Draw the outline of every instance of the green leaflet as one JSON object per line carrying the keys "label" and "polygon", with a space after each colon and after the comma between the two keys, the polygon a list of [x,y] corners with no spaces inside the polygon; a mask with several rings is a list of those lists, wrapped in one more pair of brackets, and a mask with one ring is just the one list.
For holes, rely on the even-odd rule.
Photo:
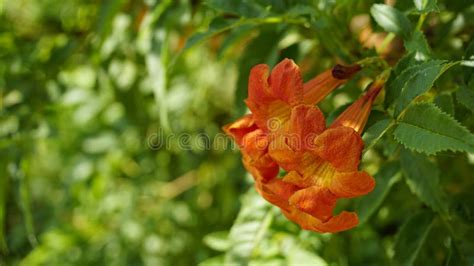
{"label": "green leaflet", "polygon": [[246,264],[251,257],[255,249],[263,238],[271,224],[273,217],[273,208],[255,192],[256,191],[252,188],[245,196],[242,203],[242,207],[230,231],[229,235],[230,249],[226,252],[225,260],[225,264],[234,263]]}
{"label": "green leaflet", "polygon": [[390,6],[382,4],[374,4],[370,11],[372,15],[378,24],[388,32],[393,32],[402,36],[405,38],[409,36],[412,28],[411,24],[407,17],[400,11]]}
{"label": "green leaflet", "polygon": [[413,105],[407,109],[394,131],[394,135],[397,141],[412,150],[425,153],[429,155],[446,150],[459,151],[474,152],[474,135],[453,118],[434,105],[429,103],[422,103]]}
{"label": "green leaflet", "polygon": [[393,185],[400,180],[400,166],[398,162],[389,162],[381,167],[378,173],[374,177],[376,181],[376,186],[374,190],[366,196],[358,198],[355,209],[358,214],[360,224],[363,224],[368,221],[368,220],[380,206]]}
{"label": "green leaflet", "polygon": [[[474,112],[474,86],[470,86],[472,87],[470,88],[467,86],[461,86],[457,92],[456,93],[456,97],[457,101],[463,105],[471,110],[471,112]],[[474,85],[474,82],[471,83]]]}
{"label": "green leaflet", "polygon": [[430,58],[432,52],[423,33],[422,32],[417,30],[413,32],[409,38],[404,42],[405,48],[406,48],[408,52],[412,52],[415,53],[415,58],[419,60],[425,60],[429,58]]}
{"label": "green leaflet", "polygon": [[242,21],[234,19],[227,19],[220,17],[218,17],[213,19],[209,26],[209,28],[205,31],[196,33],[190,37],[187,41],[183,51],[185,51],[192,47],[205,41],[216,35],[225,31],[233,28],[239,26]]}
{"label": "green leaflet", "polygon": [[399,97],[407,82],[422,70],[430,66],[439,65],[446,61],[438,60],[431,60],[420,64],[416,64],[416,60],[414,63],[414,54],[410,54],[410,55],[403,58],[397,65],[395,69],[396,78],[395,78],[388,83],[386,87],[386,93],[385,106],[387,107],[394,103]]}
{"label": "green leaflet", "polygon": [[474,40],[472,40],[469,44],[465,52],[463,59],[464,61],[462,62],[463,68],[463,72],[464,80],[465,84],[469,84],[471,81],[473,75],[474,69]]}
{"label": "green leaflet", "polygon": [[373,125],[366,130],[363,136],[363,138],[365,145],[364,153],[373,147],[380,139],[393,125],[393,120],[389,119],[384,119],[379,121],[378,121]]}
{"label": "green leaflet", "polygon": [[437,0],[414,0],[414,2],[417,12],[425,14],[425,13],[434,12],[439,12],[439,8],[437,6]]}
{"label": "green leaflet", "polygon": [[397,116],[418,96],[424,93],[430,89],[433,85],[436,80],[449,68],[458,63],[440,64],[443,62],[438,60],[432,60],[418,66],[418,68],[414,72],[409,79],[408,78],[402,87],[400,95],[396,102],[395,108],[394,115]]}
{"label": "green leaflet", "polygon": [[443,215],[447,215],[447,205],[439,186],[439,178],[440,172],[436,164],[428,160],[428,158],[422,154],[414,153],[406,149],[402,149],[400,156],[401,167],[407,183],[411,191],[418,196],[420,200],[429,206],[435,211]]}
{"label": "green leaflet", "polygon": [[435,99],[434,103],[444,112],[450,115],[450,116],[454,116],[455,110],[454,111],[454,106],[453,97],[450,95],[452,94],[439,94]]}
{"label": "green leaflet", "polygon": [[217,231],[219,232],[214,232],[207,235],[203,238],[204,243],[211,248],[218,251],[225,251],[229,249],[230,248],[230,244],[228,238],[229,232],[227,231]]}
{"label": "green leaflet", "polygon": [[417,257],[420,249],[424,243],[433,223],[434,216],[432,212],[428,211],[422,211],[409,218],[409,219],[401,228],[396,240],[394,248],[394,256],[393,260],[395,265],[412,265]]}

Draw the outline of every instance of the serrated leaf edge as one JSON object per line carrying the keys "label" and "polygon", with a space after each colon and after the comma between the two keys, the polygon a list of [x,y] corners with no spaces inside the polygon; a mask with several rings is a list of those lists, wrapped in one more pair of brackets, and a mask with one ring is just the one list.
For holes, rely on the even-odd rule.
{"label": "serrated leaf edge", "polygon": [[[440,152],[447,151],[451,151],[455,152],[459,151],[468,152],[470,151],[462,150],[463,149],[444,148],[433,153],[428,152],[423,150],[408,146],[408,145],[396,136],[395,132],[402,121],[398,120],[396,121],[397,127],[394,131],[393,135],[396,141],[401,144],[406,148],[412,151],[423,153],[427,155],[434,155]],[[434,104],[430,102],[420,102],[422,103],[417,103],[413,104],[405,109],[406,110],[415,106],[425,105],[433,107],[442,114],[446,115],[448,117],[458,126],[462,128],[467,132],[467,133],[472,135],[472,133],[459,122],[454,117],[447,113],[442,110]],[[459,139],[440,134],[436,132],[422,127],[416,126],[416,127],[432,132],[436,134],[444,137],[448,137],[456,140],[459,141]],[[465,143],[469,146],[473,146],[471,144],[467,143]],[[406,123],[405,124],[411,125],[413,124]],[[460,141],[464,142],[463,140]]]}

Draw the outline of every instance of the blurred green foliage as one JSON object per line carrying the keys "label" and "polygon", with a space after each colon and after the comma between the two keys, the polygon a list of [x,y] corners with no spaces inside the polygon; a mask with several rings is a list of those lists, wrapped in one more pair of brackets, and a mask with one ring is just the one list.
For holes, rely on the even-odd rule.
{"label": "blurred green foliage", "polygon": [[[180,0],[106,1],[0,0],[0,265],[221,265],[230,263],[247,265],[387,265],[472,265],[474,261],[474,164],[472,134],[474,127],[474,77],[472,68],[474,20],[474,6],[466,0],[392,1],[392,6],[382,5],[381,1],[285,0]],[[381,101],[371,115],[364,138],[369,148],[363,158],[363,168],[375,175],[378,185],[375,191],[360,199],[343,202],[339,208],[356,209],[361,216],[361,226],[347,232],[323,235],[301,230],[258,196],[241,165],[240,156],[230,142],[207,149],[202,147],[217,142],[221,126],[244,114],[248,72],[258,62],[273,65],[285,57],[293,58],[302,68],[306,80],[337,62],[350,63],[379,54],[394,66],[382,106]],[[379,69],[369,67],[321,103],[321,109],[331,118],[346,104],[355,99]],[[427,108],[453,128],[448,130],[415,116],[399,121],[398,113],[402,113],[413,99],[431,102]],[[421,126],[425,122],[448,137],[463,135],[449,144],[433,147],[439,140],[437,134],[401,128],[404,122]],[[424,69],[434,69],[427,79]],[[451,149],[472,153],[445,151]]]}

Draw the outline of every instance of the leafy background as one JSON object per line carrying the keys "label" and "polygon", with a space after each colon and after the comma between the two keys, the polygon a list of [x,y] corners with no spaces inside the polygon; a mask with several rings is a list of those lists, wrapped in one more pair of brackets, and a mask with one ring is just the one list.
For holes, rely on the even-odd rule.
{"label": "leafy background", "polygon": [[[228,265],[474,265],[474,89],[473,58],[474,6],[467,0],[336,1],[332,0],[180,0],[106,1],[0,0],[0,265]],[[356,99],[367,84],[384,68],[392,66],[392,75],[370,118],[364,137],[366,144],[362,167],[376,176],[377,187],[370,195],[341,203],[339,207],[359,212],[361,226],[339,234],[318,234],[301,230],[258,196],[252,187],[252,181],[242,168],[239,152],[229,144],[215,145],[221,126],[245,113],[247,77],[251,66],[260,63],[274,64],[286,57],[294,59],[301,67],[306,80],[337,63],[352,63],[364,59],[368,66],[350,82],[327,98],[320,106],[330,120],[348,103]]]}

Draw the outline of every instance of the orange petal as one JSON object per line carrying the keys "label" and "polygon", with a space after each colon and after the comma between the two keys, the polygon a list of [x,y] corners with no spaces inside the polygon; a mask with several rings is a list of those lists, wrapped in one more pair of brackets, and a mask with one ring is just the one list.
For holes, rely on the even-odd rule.
{"label": "orange petal", "polygon": [[228,124],[223,127],[223,131],[234,139],[239,146],[243,145],[242,144],[243,139],[245,135],[259,128],[256,125],[252,114],[248,114],[240,118],[236,121],[232,123]]}
{"label": "orange petal", "polygon": [[377,96],[383,86],[383,83],[375,81],[373,84],[365,94],[352,104],[331,124],[331,129],[340,126],[344,126],[352,128],[360,134],[365,126],[371,110],[372,104],[374,100]]}
{"label": "orange petal", "polygon": [[301,161],[302,153],[294,149],[288,144],[288,139],[286,135],[280,134],[275,134],[269,146],[268,152],[272,159],[280,165],[284,170],[289,171],[298,168]]}
{"label": "orange petal", "polygon": [[332,179],[330,183],[329,187],[330,191],[339,197],[348,198],[356,197],[367,194],[373,190],[375,186],[375,182],[374,178],[367,173],[362,171],[363,172],[336,173]]}
{"label": "orange petal", "polygon": [[256,181],[261,182],[268,182],[268,181],[276,178],[279,172],[279,167],[268,155],[268,154],[255,159],[253,159],[249,156],[247,154],[243,154],[242,160],[245,168],[249,171]]}
{"label": "orange petal", "polygon": [[303,83],[299,67],[295,64],[293,60],[286,58],[275,66],[270,76],[269,82],[270,84],[273,96],[292,106],[302,102],[303,94]]}
{"label": "orange petal", "polygon": [[347,230],[357,226],[358,222],[358,218],[356,213],[352,212],[348,212],[344,211],[337,215],[332,217],[327,221],[323,222],[316,218],[306,213],[300,211],[294,208],[289,211],[282,210],[284,215],[290,220],[296,223],[306,230],[309,230],[321,233],[334,233]]}
{"label": "orange petal", "polygon": [[301,188],[312,186],[313,184],[310,182],[311,180],[306,179],[302,176],[296,171],[289,171],[283,178],[282,180],[285,182],[289,183]]}
{"label": "orange petal", "polygon": [[285,182],[279,179],[274,179],[266,183],[256,182],[256,189],[266,200],[284,210],[289,210],[290,208],[288,201],[289,197],[296,191],[300,188],[291,184]]}
{"label": "orange petal", "polygon": [[301,189],[292,195],[289,200],[290,204],[298,209],[315,217],[322,221],[326,221],[332,217],[333,211],[336,205],[336,201],[337,199],[335,195],[331,193],[328,189],[317,186],[312,186],[305,189]]}
{"label": "orange petal", "polygon": [[326,127],[325,124],[325,119],[323,114],[318,107],[309,105],[299,105],[292,108],[289,124],[289,127],[287,135],[289,139],[293,140],[293,143],[289,142],[293,149],[298,150],[308,150],[308,145],[312,144],[317,135],[323,132]]}
{"label": "orange petal", "polygon": [[359,134],[357,134],[352,128],[340,126],[340,127],[327,129],[315,139],[313,151],[321,158],[329,162],[339,171],[357,171],[360,160],[361,154],[364,144]]}
{"label": "orange petal", "polygon": [[269,73],[269,67],[264,64],[260,64],[255,66],[251,69],[249,77],[248,90],[248,100],[255,103],[262,104],[268,103],[270,101],[274,100],[274,98],[270,91],[270,87],[268,83]]}
{"label": "orange petal", "polygon": [[269,142],[267,134],[260,129],[258,129],[253,131],[246,134],[243,138],[241,147],[244,165],[247,170],[253,175],[255,179],[269,180],[276,177],[279,171],[279,167],[272,159],[268,153],[268,146]]}
{"label": "orange petal", "polygon": [[316,104],[326,97],[328,94],[338,87],[343,84],[356,73],[362,68],[358,65],[348,66],[336,65],[334,68],[327,70],[304,84],[303,91],[303,102],[306,104]]}
{"label": "orange petal", "polygon": [[268,135],[261,130],[262,129],[258,129],[247,133],[243,138],[242,137],[241,148],[245,153],[249,154],[252,158],[256,158],[261,156],[266,153],[267,153],[268,147],[269,142]]}

